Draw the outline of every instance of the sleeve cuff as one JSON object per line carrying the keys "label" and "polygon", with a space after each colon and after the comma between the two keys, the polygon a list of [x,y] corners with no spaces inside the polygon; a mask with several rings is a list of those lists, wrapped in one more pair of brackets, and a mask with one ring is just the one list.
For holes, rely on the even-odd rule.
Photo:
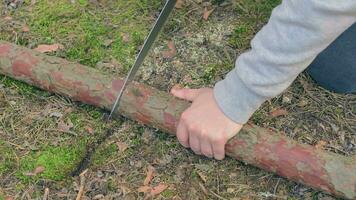
{"label": "sleeve cuff", "polygon": [[257,110],[266,99],[269,99],[255,93],[248,88],[239,77],[232,73],[236,73],[235,69],[229,73],[225,79],[217,83],[214,88],[214,96],[217,103],[220,108],[225,115],[235,122],[241,124],[245,124],[256,110]]}

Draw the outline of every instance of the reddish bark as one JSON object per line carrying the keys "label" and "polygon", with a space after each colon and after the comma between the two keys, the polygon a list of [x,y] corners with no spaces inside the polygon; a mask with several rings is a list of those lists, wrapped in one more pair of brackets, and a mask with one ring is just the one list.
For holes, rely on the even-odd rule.
{"label": "reddish bark", "polygon": [[[356,159],[317,149],[309,145],[300,144],[278,133],[250,124],[245,126],[239,134],[228,142],[226,149],[227,155],[255,166],[275,173],[294,181],[307,185],[334,195],[350,199],[356,199]],[[110,110],[117,94],[123,83],[122,79],[114,79],[110,76],[101,74],[97,70],[61,59],[44,55],[31,50],[8,43],[0,41],[0,73],[43,89],[73,98],[75,100]],[[181,113],[188,107],[189,103],[175,98],[166,93],[140,83],[132,83],[125,92],[120,109],[116,114],[120,114],[132,119],[161,129],[171,134],[175,134],[175,126]]]}

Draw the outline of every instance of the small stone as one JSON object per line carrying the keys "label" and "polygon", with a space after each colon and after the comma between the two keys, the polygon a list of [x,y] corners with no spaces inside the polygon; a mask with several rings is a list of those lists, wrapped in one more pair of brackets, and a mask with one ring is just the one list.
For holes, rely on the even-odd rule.
{"label": "small stone", "polygon": [[130,166],[134,166],[135,164],[135,162],[133,161],[131,161],[129,162]]}
{"label": "small stone", "polygon": [[105,47],[109,47],[114,41],[115,40],[108,39],[104,41],[103,44]]}
{"label": "small stone", "polygon": [[291,102],[291,98],[289,96],[283,95],[282,99],[282,103],[286,104],[290,104]]}
{"label": "small stone", "polygon": [[347,146],[346,144],[345,150],[346,152],[350,152],[354,151],[355,147],[355,145],[351,143],[350,142]]}
{"label": "small stone", "polygon": [[104,173],[102,171],[98,171],[96,174],[98,178],[100,178],[104,177]]}
{"label": "small stone", "polygon": [[94,195],[93,200],[98,200],[106,198],[105,197],[103,194],[99,194],[95,196]]}
{"label": "small stone", "polygon": [[227,188],[227,191],[228,193],[232,193],[236,190],[233,188]]}
{"label": "small stone", "polygon": [[54,117],[59,118],[63,117],[63,114],[59,112],[52,112],[51,114],[50,112],[50,117]]}
{"label": "small stone", "polygon": [[304,100],[301,100],[298,104],[299,107],[306,107],[304,106],[308,105],[308,101]]}

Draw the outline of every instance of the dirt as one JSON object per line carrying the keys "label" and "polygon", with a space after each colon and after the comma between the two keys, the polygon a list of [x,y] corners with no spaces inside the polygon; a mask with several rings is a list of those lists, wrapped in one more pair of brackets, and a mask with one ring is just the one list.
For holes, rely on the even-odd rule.
{"label": "dirt", "polygon": [[[66,98],[41,91],[2,76],[0,82],[0,199],[8,197],[15,199],[42,199],[45,189],[49,187],[49,199],[76,199],[80,186],[80,179],[77,175],[87,166],[89,170],[86,175],[84,199],[267,199],[335,199],[327,195],[272,174],[229,158],[222,161],[217,161],[198,156],[180,146],[176,139],[161,132],[126,119],[119,120],[108,125],[103,119],[104,111],[74,102]],[[264,23],[275,1],[244,0],[238,3],[231,1],[218,2],[220,6],[214,1],[187,1],[185,7],[175,12],[136,79],[166,91],[176,84],[192,87],[212,86],[226,74],[234,65],[234,59],[248,48],[248,42]],[[110,73],[125,74],[150,27],[162,2],[154,1],[147,3],[143,1],[130,0],[131,9],[143,9],[141,15],[134,11],[124,12],[110,7],[112,1],[74,1],[78,7],[69,6],[66,12],[57,7],[60,18],[55,15],[44,19],[38,24],[27,19],[38,19],[47,16],[40,13],[47,9],[55,9],[40,1],[26,1],[17,8],[1,6],[0,27],[0,39],[6,40],[32,48],[43,43],[58,43],[64,45],[64,50],[51,54],[82,63]],[[356,156],[356,96],[336,94],[323,89],[314,83],[307,74],[301,74],[289,89],[279,96],[267,102],[256,112],[251,120],[258,125],[280,131],[300,142],[314,145],[321,144],[324,149],[348,156]],[[153,197],[137,190],[143,186],[149,167],[154,167],[154,175],[148,186],[153,187],[163,184],[168,187],[163,192]],[[173,41],[178,53],[172,58],[163,58],[162,53],[168,49],[167,45],[169,41]],[[131,42],[125,43],[110,41],[130,32],[137,32],[137,41],[133,42],[135,34],[130,35]],[[124,16],[133,16],[124,28],[114,28],[113,23],[121,21]],[[202,19],[204,7],[215,8],[208,21]],[[25,175],[41,165],[45,171],[33,177]],[[283,116],[272,117],[271,112],[280,109],[287,111]],[[92,26],[98,22],[100,31],[92,30],[85,25]],[[89,13],[91,18],[84,18],[74,12]],[[21,27],[29,24],[30,31],[25,33]],[[67,125],[68,130],[60,130],[62,121]],[[73,4],[72,1],[64,1],[59,5]],[[77,21],[81,22],[78,29],[73,28]],[[86,31],[86,36],[80,37],[82,29]],[[113,30],[118,31],[112,35],[108,33]],[[106,135],[109,127],[113,132]],[[127,57],[117,56],[120,52]],[[99,41],[87,42],[94,38]],[[141,21],[142,14],[147,19]],[[54,25],[44,26],[55,21]],[[31,9],[39,12],[38,16]],[[235,37],[238,41],[232,42]]]}

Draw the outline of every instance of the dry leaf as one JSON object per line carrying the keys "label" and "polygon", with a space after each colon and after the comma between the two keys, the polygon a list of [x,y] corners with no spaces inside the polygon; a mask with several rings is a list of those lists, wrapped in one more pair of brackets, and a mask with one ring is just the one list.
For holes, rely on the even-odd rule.
{"label": "dry leaf", "polygon": [[153,178],[154,174],[154,169],[151,165],[150,167],[149,165],[146,177],[143,183],[146,187],[149,183],[150,183]]}
{"label": "dry leaf", "polygon": [[128,147],[128,145],[127,144],[123,142],[117,141],[116,144],[119,149],[120,152],[124,152]]}
{"label": "dry leaf", "polygon": [[38,45],[38,47],[33,50],[40,52],[41,53],[45,53],[54,52],[60,49],[63,49],[64,48],[63,45],[59,44],[54,44],[50,45]]}
{"label": "dry leaf", "polygon": [[201,179],[205,182],[207,181],[207,176],[202,172],[197,170],[197,173]]}
{"label": "dry leaf", "polygon": [[70,107],[66,109],[65,108],[64,113],[67,114],[73,112],[73,108]]}
{"label": "dry leaf", "polygon": [[23,175],[26,176],[35,176],[35,174],[31,172],[24,172]]}
{"label": "dry leaf", "polygon": [[139,192],[148,193],[150,190],[151,192],[151,187],[147,186],[142,186],[140,187],[139,187],[137,191]]}
{"label": "dry leaf", "polygon": [[11,21],[13,18],[11,16],[7,16],[3,19],[6,21]]}
{"label": "dry leaf", "polygon": [[131,192],[130,188],[124,185],[120,185],[119,184],[118,189],[119,187],[122,192],[124,197]]}
{"label": "dry leaf", "polygon": [[29,32],[30,30],[30,28],[26,25],[25,25],[22,27],[22,31],[25,32]]}
{"label": "dry leaf", "polygon": [[316,149],[323,149],[327,143],[328,142],[326,142],[322,140],[318,142],[315,146]]}
{"label": "dry leaf", "polygon": [[175,8],[178,9],[184,8],[183,7],[184,3],[184,0],[177,0],[176,5],[175,3]]}
{"label": "dry leaf", "polygon": [[109,47],[114,41],[115,40],[108,39],[104,41],[103,44],[105,47]]}
{"label": "dry leaf", "polygon": [[152,196],[157,195],[161,193],[168,188],[168,186],[164,184],[161,183],[157,186],[152,188],[151,192],[150,193]]}
{"label": "dry leaf", "polygon": [[22,174],[25,176],[35,176],[43,172],[44,172],[45,168],[43,166],[39,166],[37,167],[32,171],[34,172],[26,172]]}
{"label": "dry leaf", "polygon": [[33,172],[33,174],[37,175],[40,174],[45,171],[45,168],[42,166],[38,166],[38,168],[37,166]]}
{"label": "dry leaf", "polygon": [[85,126],[84,128],[88,133],[93,134],[94,132],[93,128],[92,128],[89,126]]}
{"label": "dry leaf", "polygon": [[171,59],[177,54],[177,50],[176,49],[173,41],[169,41],[167,45],[169,49],[168,51],[164,51],[162,54],[163,57],[167,59]]}
{"label": "dry leaf", "polygon": [[283,109],[277,109],[273,111],[269,114],[273,117],[285,116],[289,114],[287,110]]}
{"label": "dry leaf", "polygon": [[203,19],[207,21],[209,17],[215,9],[208,10],[207,6],[206,8],[205,6],[203,14]]}
{"label": "dry leaf", "polygon": [[68,119],[66,124],[63,120],[60,120],[58,123],[58,129],[64,132],[69,132],[71,128],[75,127],[74,126],[70,119]]}
{"label": "dry leaf", "polygon": [[99,195],[95,195],[92,199],[92,200],[96,200],[105,199],[105,196],[102,194],[97,194]]}
{"label": "dry leaf", "polygon": [[5,200],[14,200],[16,198],[10,197],[6,197]]}
{"label": "dry leaf", "polygon": [[131,39],[130,35],[128,33],[124,33],[126,34],[123,34],[122,39],[124,43],[129,43]]}

